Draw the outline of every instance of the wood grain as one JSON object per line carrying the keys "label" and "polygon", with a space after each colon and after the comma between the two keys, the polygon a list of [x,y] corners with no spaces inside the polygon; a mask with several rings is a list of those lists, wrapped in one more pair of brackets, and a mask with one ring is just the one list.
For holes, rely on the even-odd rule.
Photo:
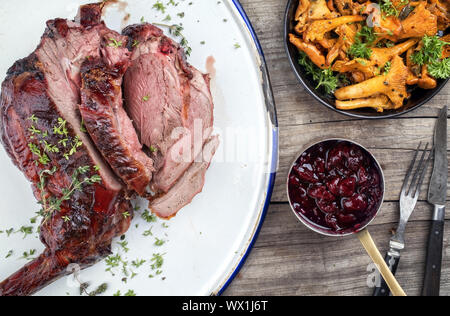
{"label": "wood grain", "polygon": [[[372,291],[367,285],[369,274],[367,268],[371,261],[355,237],[339,238],[324,237],[312,232],[296,220],[287,202],[285,182],[289,167],[302,147],[321,138],[342,137],[356,141],[367,147],[377,158],[382,166],[386,179],[386,198],[381,211],[369,228],[374,239],[383,255],[387,249],[389,239],[399,219],[398,198],[405,173],[412,158],[413,152],[420,142],[431,142],[435,123],[440,108],[450,102],[450,86],[448,85],[428,103],[416,110],[396,119],[373,121],[353,119],[327,109],[314,100],[297,81],[286,58],[283,39],[283,19],[286,1],[274,0],[240,0],[254,26],[264,51],[270,74],[278,113],[280,140],[280,162],[271,205],[259,237],[244,267],[224,295],[371,295]],[[426,187],[432,170],[428,170],[424,188],[407,228],[406,237],[406,248],[402,256],[397,274],[398,279],[408,295],[420,295],[423,280],[426,244],[432,211],[432,207],[426,202]],[[441,295],[450,295],[450,250],[449,243],[450,217],[447,213],[444,241],[444,256],[442,266]]]}
{"label": "wood grain", "polygon": [[[367,280],[370,274],[367,270],[371,261],[356,237],[335,238],[322,236],[313,232],[297,221],[288,204],[272,204],[256,244],[243,268],[224,295],[371,295],[373,289],[368,287]],[[420,295],[425,267],[426,243],[430,224],[428,220],[420,220],[421,214],[416,210],[406,230],[406,247],[402,255],[396,277],[408,295]],[[387,250],[388,242],[395,224],[390,221],[392,215],[383,210],[382,215],[368,228],[383,255]],[[441,295],[450,296],[450,258],[449,238],[447,233],[444,240],[445,247],[442,268]],[[446,220],[446,232],[450,230],[450,222]]]}

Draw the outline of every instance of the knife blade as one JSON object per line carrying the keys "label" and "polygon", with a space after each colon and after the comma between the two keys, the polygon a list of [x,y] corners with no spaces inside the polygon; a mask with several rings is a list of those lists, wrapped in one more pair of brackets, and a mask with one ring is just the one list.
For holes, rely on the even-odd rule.
{"label": "knife blade", "polygon": [[432,176],[430,182],[428,196],[428,202],[434,206],[434,210],[428,242],[424,281],[422,293],[423,296],[439,296],[440,290],[441,267],[442,261],[443,242],[445,218],[445,208],[447,193],[448,163],[447,154],[447,123],[448,109],[446,105],[441,111],[437,122],[434,137],[435,150],[434,155],[434,166]]}
{"label": "knife blade", "polygon": [[434,166],[432,176],[430,182],[428,196],[428,202],[434,205],[445,205],[447,194],[448,163],[447,154],[447,114],[448,109],[446,105],[441,111],[440,115],[436,124],[434,139],[435,150],[434,157]]}

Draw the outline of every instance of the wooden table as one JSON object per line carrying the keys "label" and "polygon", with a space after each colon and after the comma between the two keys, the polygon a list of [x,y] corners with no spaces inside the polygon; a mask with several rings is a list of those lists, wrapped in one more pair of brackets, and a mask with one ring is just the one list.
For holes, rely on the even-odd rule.
{"label": "wooden table", "polygon": [[[367,285],[369,275],[368,266],[371,262],[356,237],[337,239],[324,237],[310,231],[295,219],[287,202],[285,183],[288,169],[301,146],[315,139],[339,136],[355,140],[370,149],[380,161],[386,176],[386,199],[380,214],[369,228],[383,255],[387,249],[389,239],[399,219],[398,199],[402,182],[413,153],[419,142],[431,142],[435,123],[439,109],[450,101],[450,85],[446,86],[432,101],[413,112],[396,119],[372,121],[352,119],[327,109],[314,100],[297,81],[288,63],[283,45],[282,24],[286,0],[241,0],[259,37],[267,60],[277,107],[280,132],[280,163],[271,204],[259,237],[242,270],[224,294],[230,295],[371,295],[372,291]],[[424,189],[408,225],[406,235],[406,248],[403,252],[397,276],[408,295],[419,295],[422,287],[426,244],[432,211],[432,207],[426,202],[426,189]],[[450,249],[449,245],[450,227],[450,212],[447,212],[441,291],[442,295],[450,295]]]}

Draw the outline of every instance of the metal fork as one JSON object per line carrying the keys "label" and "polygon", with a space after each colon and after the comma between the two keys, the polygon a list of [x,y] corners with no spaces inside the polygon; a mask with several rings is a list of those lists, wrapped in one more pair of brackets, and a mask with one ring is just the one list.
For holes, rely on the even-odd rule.
{"label": "metal fork", "polygon": [[[395,234],[390,240],[390,248],[385,258],[385,260],[392,272],[395,274],[400,260],[401,252],[405,247],[404,235],[407,223],[416,205],[427,169],[433,156],[434,148],[432,148],[426,160],[425,159],[429,144],[427,143],[423,150],[419,149],[423,146],[421,142],[416,151],[412,162],[407,172],[402,188],[400,196],[400,221]],[[384,280],[381,280],[380,287],[375,288],[373,295],[376,296],[388,296],[390,292]],[[415,171],[413,171],[418,155],[420,151],[423,151],[420,161]],[[408,181],[413,173],[413,176],[411,182]]]}

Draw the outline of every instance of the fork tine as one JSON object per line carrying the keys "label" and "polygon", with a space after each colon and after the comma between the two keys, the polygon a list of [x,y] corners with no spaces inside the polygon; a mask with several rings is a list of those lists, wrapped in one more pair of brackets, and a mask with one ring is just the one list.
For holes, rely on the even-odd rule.
{"label": "fork tine", "polygon": [[415,154],[410,166],[407,171],[402,188],[401,194],[403,195],[406,194],[406,191],[409,179],[410,176],[416,161],[417,156],[421,146],[422,142],[420,142],[418,147],[415,152]]}
{"label": "fork tine", "polygon": [[431,161],[432,157],[434,154],[434,149],[435,151],[434,145],[430,152],[426,161],[423,169],[421,172],[420,178],[417,186],[416,189],[414,197],[418,199],[425,175],[426,172]]}
{"label": "fork tine", "polygon": [[421,172],[424,161],[424,158],[427,152],[428,146],[429,144],[427,143],[424,150],[423,151],[419,164],[413,176],[413,178],[411,182],[411,184],[408,191],[408,195],[412,195],[412,191],[415,189],[416,185],[420,172]]}

